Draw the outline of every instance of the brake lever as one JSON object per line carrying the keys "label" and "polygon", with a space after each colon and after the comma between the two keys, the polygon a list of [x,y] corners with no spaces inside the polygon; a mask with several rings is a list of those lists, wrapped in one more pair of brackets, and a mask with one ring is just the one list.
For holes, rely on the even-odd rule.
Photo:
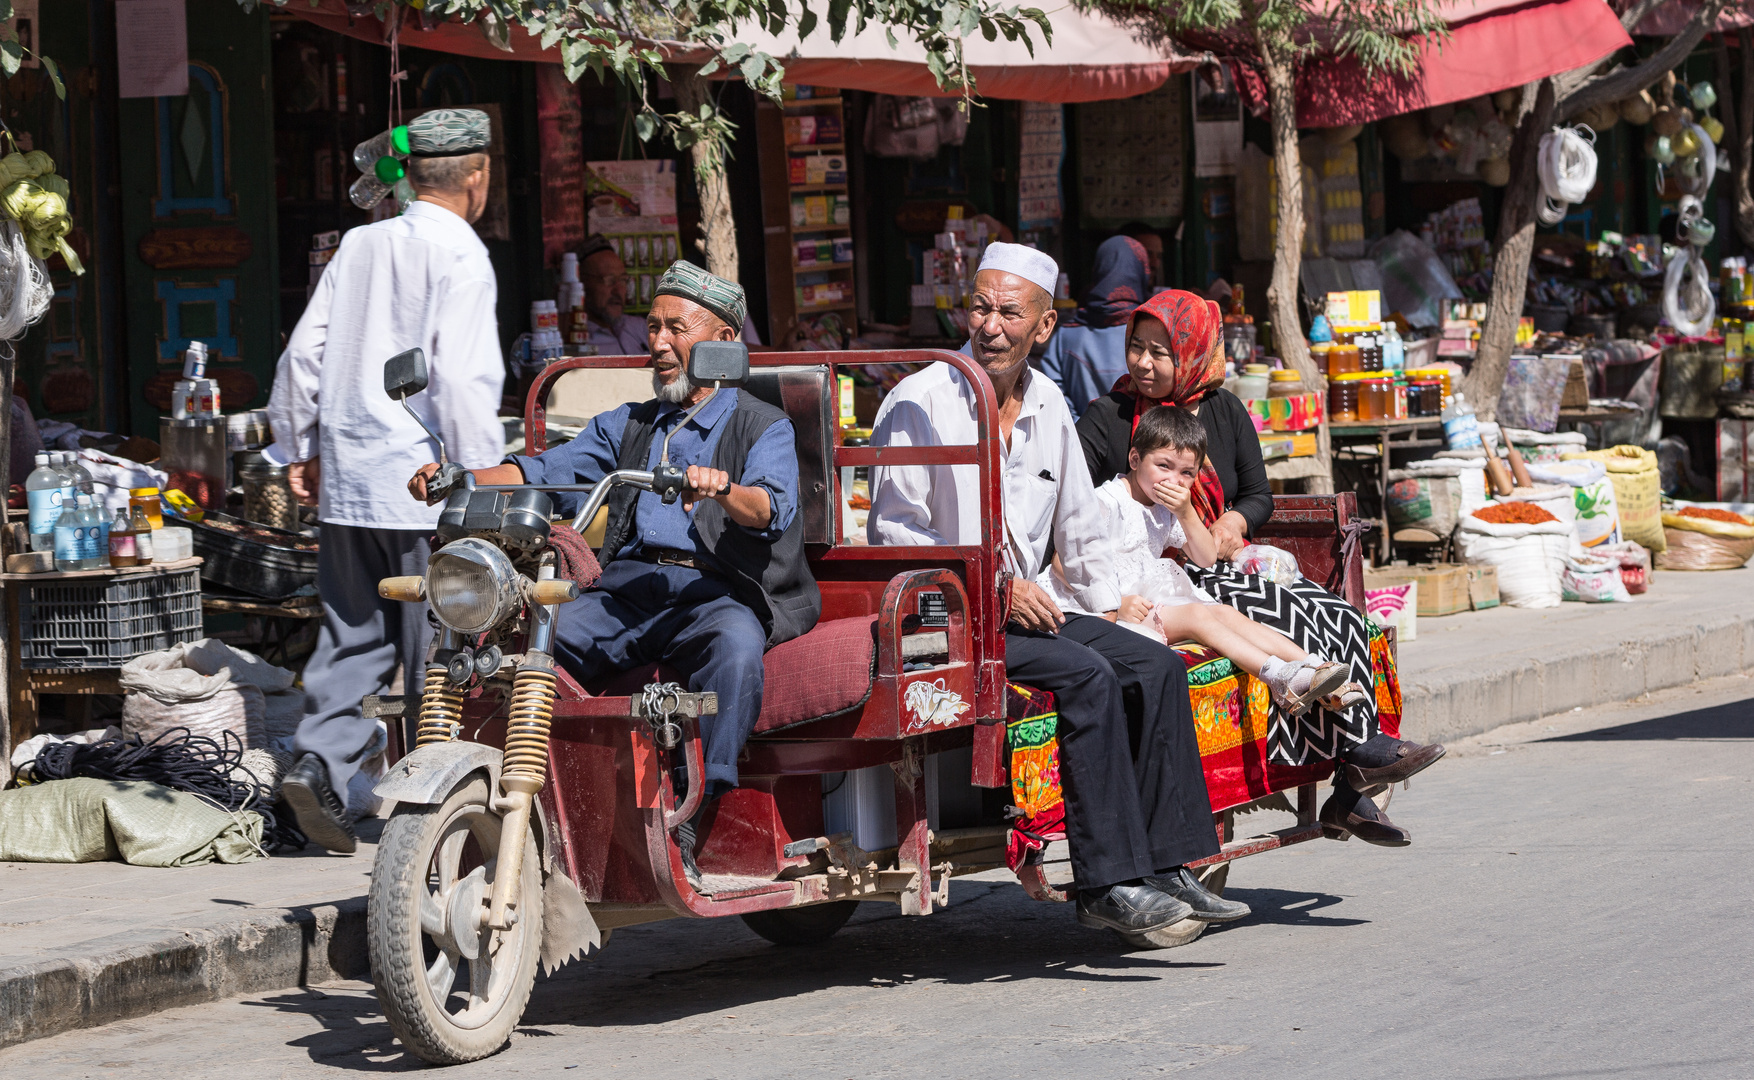
{"label": "brake lever", "polygon": [[458,463],[448,462],[440,465],[438,473],[427,482],[425,501],[427,505],[435,505],[444,500],[462,485],[469,472]]}

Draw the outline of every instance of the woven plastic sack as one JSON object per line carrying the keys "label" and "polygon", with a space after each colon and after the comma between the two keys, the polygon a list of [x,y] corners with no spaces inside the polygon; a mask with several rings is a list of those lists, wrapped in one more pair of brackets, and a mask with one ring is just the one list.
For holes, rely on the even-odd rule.
{"label": "woven plastic sack", "polygon": [[1388,478],[1390,482],[1386,495],[1386,504],[1389,521],[1393,529],[1412,528],[1424,529],[1440,537],[1448,536],[1454,529],[1462,516],[1462,472],[1469,471],[1466,466],[1453,466],[1448,468],[1432,468],[1417,470],[1391,470]]}
{"label": "woven plastic sack", "polygon": [[1471,515],[1460,522],[1456,537],[1457,550],[1468,564],[1495,566],[1502,602],[1512,606],[1539,608],[1559,606],[1562,598],[1560,575],[1574,540],[1572,525],[1558,521],[1535,524],[1499,524],[1483,521]]}
{"label": "woven plastic sack", "polygon": [[219,739],[228,731],[238,736],[247,748],[265,748],[269,742],[266,720],[266,693],[285,694],[295,677],[292,672],[267,663],[247,651],[233,648],[214,639],[203,639],[139,657],[122,667],[120,680],[124,693],[122,730],[148,741],[174,728],[187,728],[191,734]]}
{"label": "woven plastic sack", "polygon": [[1603,462],[1614,490],[1622,538],[1639,543],[1655,552],[1662,552],[1667,546],[1661,519],[1661,496],[1660,477],[1656,454],[1636,446],[1622,445],[1602,450],[1564,454],[1562,461],[1593,459]]}
{"label": "woven plastic sack", "polygon": [[1518,451],[1527,465],[1532,466],[1559,462],[1565,452],[1579,453],[1587,451],[1587,440],[1582,432],[1539,432],[1523,428],[1505,427],[1502,434]]}
{"label": "woven plastic sack", "polygon": [[1566,558],[1560,579],[1563,600],[1587,602],[1631,602],[1631,597],[1622,579],[1617,558],[1584,554],[1574,554]]}
{"label": "woven plastic sack", "polygon": [[1651,567],[1651,556],[1648,550],[1641,545],[1628,541],[1623,541],[1611,544],[1603,544],[1590,551],[1593,556],[1617,559],[1622,581],[1631,595],[1638,595],[1647,592]]}
{"label": "woven plastic sack", "polygon": [[1527,469],[1533,479],[1541,483],[1571,484],[1578,538],[1584,550],[1620,543],[1622,538],[1617,504],[1612,484],[1607,478],[1605,464],[1596,459],[1580,459],[1567,462],[1555,461],[1540,465],[1531,464]]}
{"label": "woven plastic sack", "polygon": [[76,777],[0,792],[0,861],[71,863],[119,859],[138,866],[183,867],[215,862],[242,863],[262,858],[263,818],[250,810],[230,814],[193,795],[153,783]]}
{"label": "woven plastic sack", "polygon": [[1701,571],[1736,569],[1746,564],[1754,552],[1754,527],[1671,513],[1663,513],[1662,522],[1669,547],[1656,558],[1658,569]]}

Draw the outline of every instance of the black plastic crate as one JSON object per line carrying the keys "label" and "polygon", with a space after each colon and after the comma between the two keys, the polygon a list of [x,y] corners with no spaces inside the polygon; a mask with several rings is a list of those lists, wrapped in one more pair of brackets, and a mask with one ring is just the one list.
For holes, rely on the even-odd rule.
{"label": "black plastic crate", "polygon": [[[187,523],[193,532],[192,543],[194,554],[203,557],[202,575],[204,580],[223,589],[271,600],[284,600],[317,580],[317,550],[301,550],[267,543],[201,523]],[[209,512],[207,518],[230,522],[276,537],[299,539],[298,534],[285,532],[215,512]]]}
{"label": "black plastic crate", "polygon": [[115,669],[144,654],[200,639],[203,635],[200,568],[194,566],[174,571],[14,584],[20,591],[21,664],[25,669]]}

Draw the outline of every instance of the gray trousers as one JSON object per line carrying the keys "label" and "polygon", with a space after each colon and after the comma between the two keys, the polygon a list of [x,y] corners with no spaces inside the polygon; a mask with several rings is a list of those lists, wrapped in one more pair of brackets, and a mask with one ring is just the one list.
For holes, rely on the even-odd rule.
{"label": "gray trousers", "polygon": [[305,713],[295,737],[295,754],[315,753],[325,761],[333,790],[345,801],[348,783],[358,771],[365,751],[376,735],[378,721],[362,717],[361,699],[389,691],[400,662],[404,667],[405,693],[418,694],[423,683],[426,653],[433,634],[424,605],[380,599],[376,590],[382,577],[424,574],[430,553],[429,533],[424,530],[366,528],[325,523],[321,527],[317,585],[323,605],[323,620],[314,651],[304,669]]}

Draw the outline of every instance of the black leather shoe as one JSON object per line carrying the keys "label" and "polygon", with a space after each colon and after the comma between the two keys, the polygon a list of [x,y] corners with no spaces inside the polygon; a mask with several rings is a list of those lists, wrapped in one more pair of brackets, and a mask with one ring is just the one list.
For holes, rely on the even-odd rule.
{"label": "black leather shoe", "polygon": [[1241,919],[1251,914],[1251,909],[1242,902],[1225,899],[1207,890],[1187,867],[1179,867],[1166,874],[1145,877],[1146,884],[1187,904],[1192,910],[1191,918],[1207,922],[1228,922]]}
{"label": "black leather shoe", "polygon": [[1433,764],[1445,755],[1447,749],[1442,744],[1419,744],[1379,735],[1345,753],[1345,777],[1350,786],[1367,795],[1375,794],[1391,784],[1403,781]]}
{"label": "black leather shoe", "polygon": [[1114,885],[1096,896],[1081,890],[1076,903],[1078,920],[1082,925],[1115,930],[1125,934],[1150,932],[1162,929],[1188,918],[1193,912],[1189,905],[1157,889],[1142,885]]}
{"label": "black leather shoe", "polygon": [[696,862],[695,849],[697,845],[697,832],[696,823],[699,818],[699,813],[676,827],[675,836],[686,877],[692,886],[698,890],[701,885],[701,872]]}
{"label": "black leather shoe", "polygon": [[291,807],[300,830],[312,841],[330,851],[351,854],[357,849],[357,837],[346,816],[345,806],[330,784],[327,768],[319,756],[307,753],[301,757],[283,778],[281,794],[284,801]]}
{"label": "black leather shoe", "polygon": [[1321,808],[1319,818],[1325,837],[1344,841],[1355,835],[1366,842],[1379,846],[1400,847],[1411,845],[1410,832],[1392,822],[1368,796],[1337,786],[1334,792]]}

